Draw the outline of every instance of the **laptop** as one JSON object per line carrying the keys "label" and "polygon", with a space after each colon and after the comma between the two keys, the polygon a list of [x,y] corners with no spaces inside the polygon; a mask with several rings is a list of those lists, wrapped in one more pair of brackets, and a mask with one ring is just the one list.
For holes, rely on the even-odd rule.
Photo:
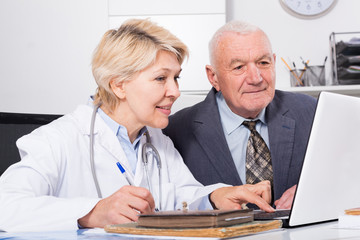
{"label": "laptop", "polygon": [[[283,219],[283,227],[293,227],[329,221],[337,220],[339,215],[344,213],[345,209],[360,207],[360,98],[327,92],[320,92],[311,131],[301,172],[293,203],[288,217],[281,216],[276,219]],[[255,212],[255,219],[258,219]]]}

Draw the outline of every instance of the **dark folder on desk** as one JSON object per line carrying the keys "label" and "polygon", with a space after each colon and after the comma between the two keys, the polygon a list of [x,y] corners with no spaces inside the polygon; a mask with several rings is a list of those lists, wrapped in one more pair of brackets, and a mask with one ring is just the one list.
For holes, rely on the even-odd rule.
{"label": "dark folder on desk", "polygon": [[184,211],[164,211],[156,212],[152,214],[140,214],[138,221],[138,225],[144,227],[150,227],[173,228],[187,228],[210,227],[220,227],[233,225],[253,221],[253,215],[252,210],[248,209],[244,209],[240,210],[200,210],[192,211],[188,210]]}
{"label": "dark folder on desk", "polygon": [[[288,219],[283,219],[284,225],[291,227],[334,220],[347,209],[359,206],[360,198],[360,192],[359,188],[360,176],[359,172],[360,166],[360,98],[325,92],[321,92],[319,97],[305,156],[293,203]],[[256,214],[253,218],[257,219]]]}

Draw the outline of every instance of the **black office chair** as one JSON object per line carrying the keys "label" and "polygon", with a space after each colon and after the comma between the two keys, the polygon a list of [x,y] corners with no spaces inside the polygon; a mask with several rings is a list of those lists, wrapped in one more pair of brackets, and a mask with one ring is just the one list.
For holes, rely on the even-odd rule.
{"label": "black office chair", "polygon": [[45,125],[58,118],[63,115],[43,114],[35,114],[13,113],[0,113],[0,175],[12,164],[18,162],[20,158],[19,152],[16,146],[16,140],[22,136],[27,134],[42,125]]}

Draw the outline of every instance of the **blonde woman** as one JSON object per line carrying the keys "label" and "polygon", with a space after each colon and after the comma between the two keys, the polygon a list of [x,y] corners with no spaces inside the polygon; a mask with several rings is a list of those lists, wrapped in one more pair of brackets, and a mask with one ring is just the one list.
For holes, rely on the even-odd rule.
{"label": "blonde woman", "polygon": [[106,32],[94,53],[92,64],[93,74],[98,86],[97,92],[87,105],[79,106],[74,112],[37,129],[30,134],[19,139],[17,143],[22,159],[19,163],[12,165],[0,178],[0,229],[7,231],[33,231],[77,229],[79,227],[103,227],[107,224],[123,223],[137,220],[139,213],[148,213],[158,210],[172,210],[182,208],[183,201],[187,203],[190,209],[208,209],[214,207],[224,209],[241,208],[241,203],[252,202],[269,211],[273,209],[267,204],[270,200],[270,186],[268,182],[240,187],[232,187],[222,184],[217,184],[205,187],[195,180],[169,138],[162,134],[161,129],[167,126],[172,105],[179,96],[178,81],[181,71],[181,64],[188,54],[187,47],[177,38],[165,29],[148,20],[128,20],[117,30],[110,30]]}

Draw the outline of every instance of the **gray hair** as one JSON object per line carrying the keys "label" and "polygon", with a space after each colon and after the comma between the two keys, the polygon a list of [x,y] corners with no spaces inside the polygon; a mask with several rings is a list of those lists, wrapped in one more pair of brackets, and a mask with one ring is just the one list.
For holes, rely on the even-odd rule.
{"label": "gray hair", "polygon": [[217,47],[219,40],[225,32],[233,32],[243,34],[247,34],[252,33],[258,31],[263,31],[258,27],[256,26],[242,21],[234,20],[227,23],[217,30],[211,39],[209,43],[209,52],[210,64],[214,66],[215,60],[215,51]]}

